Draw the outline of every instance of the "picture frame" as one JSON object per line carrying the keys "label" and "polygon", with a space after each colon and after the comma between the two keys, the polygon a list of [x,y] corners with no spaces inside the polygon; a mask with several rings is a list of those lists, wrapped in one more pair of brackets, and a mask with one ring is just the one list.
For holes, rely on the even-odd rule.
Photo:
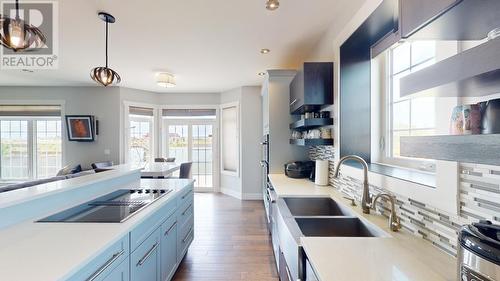
{"label": "picture frame", "polygon": [[68,141],[87,142],[91,142],[95,141],[95,133],[94,116],[90,115],[66,115],[66,124],[68,136]]}

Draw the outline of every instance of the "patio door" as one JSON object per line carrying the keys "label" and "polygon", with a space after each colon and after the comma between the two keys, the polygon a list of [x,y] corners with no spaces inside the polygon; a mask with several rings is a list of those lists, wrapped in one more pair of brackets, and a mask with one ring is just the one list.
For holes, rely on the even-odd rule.
{"label": "patio door", "polygon": [[196,180],[195,185],[195,189],[199,191],[213,191],[215,186],[216,162],[216,126],[215,120],[197,119],[164,119],[164,149],[165,147],[164,157],[175,157],[177,163],[189,162],[193,162],[192,170],[193,178]]}

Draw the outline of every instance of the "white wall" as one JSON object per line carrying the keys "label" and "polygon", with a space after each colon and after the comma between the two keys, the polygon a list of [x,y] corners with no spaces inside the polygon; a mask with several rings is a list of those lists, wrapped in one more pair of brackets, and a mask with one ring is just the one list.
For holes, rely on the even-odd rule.
{"label": "white wall", "polygon": [[[54,101],[64,101],[64,114],[69,115],[94,115],[99,121],[99,131],[100,133],[95,142],[83,143],[85,142],[69,142],[66,135],[65,121],[63,117],[63,144],[64,164],[82,164],[85,168],[89,168],[91,163],[99,161],[110,161],[119,162],[119,126],[120,122],[119,93],[119,88],[115,87],[106,88],[102,87],[0,87],[0,104],[2,100],[9,100],[18,102],[39,101],[41,100],[45,102]],[[111,150],[109,155],[104,154],[104,150]]]}

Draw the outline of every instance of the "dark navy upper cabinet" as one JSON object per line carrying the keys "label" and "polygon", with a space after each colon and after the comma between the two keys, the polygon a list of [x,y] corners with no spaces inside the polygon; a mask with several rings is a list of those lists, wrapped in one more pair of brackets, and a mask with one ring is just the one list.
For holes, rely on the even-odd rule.
{"label": "dark navy upper cabinet", "polygon": [[290,114],[302,114],[305,112],[319,111],[324,105],[333,105],[333,77],[333,62],[306,62],[301,69],[300,69],[290,85]]}
{"label": "dark navy upper cabinet", "polygon": [[406,38],[428,40],[479,40],[484,39],[491,30],[500,26],[500,0],[399,0],[401,38]]}

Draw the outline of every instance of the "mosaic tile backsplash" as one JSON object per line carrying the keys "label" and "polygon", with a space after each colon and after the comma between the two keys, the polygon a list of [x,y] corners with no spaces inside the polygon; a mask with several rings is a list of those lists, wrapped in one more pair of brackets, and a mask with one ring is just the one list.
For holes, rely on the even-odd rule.
{"label": "mosaic tile backsplash", "polygon": [[[500,224],[500,167],[474,164],[460,164],[460,180],[459,184],[460,192],[460,210],[459,215],[447,213],[421,202],[396,194],[397,202],[396,201],[398,215],[400,216],[403,229],[427,241],[450,255],[456,256],[457,250],[457,239],[458,231],[462,225],[486,219]],[[330,185],[334,186],[343,193],[360,201],[361,197],[361,181],[348,176],[341,175],[338,179],[334,179],[334,151],[333,146],[318,146],[309,148],[309,155],[312,160],[330,160]],[[382,200],[377,208],[384,216],[389,217],[390,209],[388,200]],[[372,194],[377,194],[384,191],[384,187],[370,186]]]}

